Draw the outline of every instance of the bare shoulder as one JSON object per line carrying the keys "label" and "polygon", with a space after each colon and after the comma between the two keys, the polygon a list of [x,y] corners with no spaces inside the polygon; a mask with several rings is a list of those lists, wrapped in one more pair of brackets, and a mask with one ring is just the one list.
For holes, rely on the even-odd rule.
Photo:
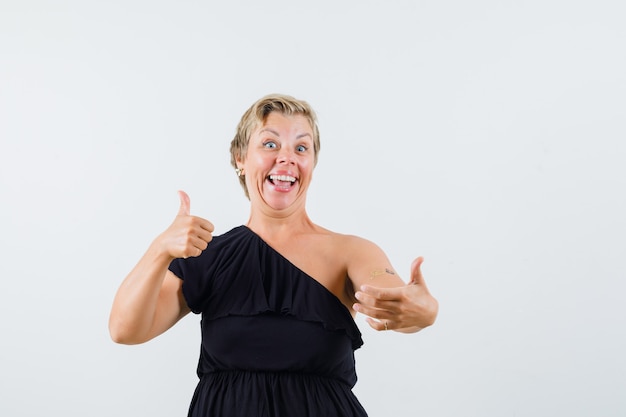
{"label": "bare shoulder", "polygon": [[370,240],[355,235],[338,233],[337,232],[327,231],[330,237],[330,240],[335,248],[337,250],[349,256],[353,256],[357,255],[362,256],[370,256],[378,253],[382,253],[380,247]]}
{"label": "bare shoulder", "polygon": [[356,235],[339,233],[320,228],[320,235],[323,240],[326,254],[330,259],[331,257],[342,264],[346,271],[348,276],[351,276],[350,272],[354,273],[355,269],[359,269],[366,267],[373,270],[384,269],[388,270],[392,269],[389,261],[386,255],[380,247],[372,241]]}

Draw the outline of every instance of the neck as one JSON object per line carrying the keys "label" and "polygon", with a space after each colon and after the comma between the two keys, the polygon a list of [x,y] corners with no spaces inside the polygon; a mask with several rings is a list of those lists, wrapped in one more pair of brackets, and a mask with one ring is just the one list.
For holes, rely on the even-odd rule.
{"label": "neck", "polygon": [[278,239],[301,232],[313,229],[315,226],[308,216],[305,210],[300,210],[289,213],[279,212],[265,213],[260,210],[256,210],[252,208],[249,219],[246,225],[257,234],[270,241]]}

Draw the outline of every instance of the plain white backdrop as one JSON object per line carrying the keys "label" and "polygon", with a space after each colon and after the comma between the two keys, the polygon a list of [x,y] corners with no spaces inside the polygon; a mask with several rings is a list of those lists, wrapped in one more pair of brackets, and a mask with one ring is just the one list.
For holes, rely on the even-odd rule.
{"label": "plain white backdrop", "polygon": [[426,280],[441,306],[437,325],[414,335],[374,332],[358,317],[366,345],[357,352],[358,382],[354,390],[372,417],[446,416],[622,416],[626,414],[626,309],[624,305],[626,270],[626,43],[625,8],[620,1],[237,1],[0,1],[0,275],[0,416],[184,416],[196,383],[195,369],[199,350],[199,317],[190,315],[164,336],[141,346],[119,346],[109,340],[107,322],[111,301],[119,284],[155,236],[171,223],[178,209],[178,188],[190,193],[192,213],[213,221],[219,234],[247,221],[248,205],[229,162],[228,146],[242,112],[259,97],[276,91],[308,100],[319,114],[322,148],[308,202],[312,220],[335,231],[360,235],[379,244],[406,280],[412,258],[423,254]]}

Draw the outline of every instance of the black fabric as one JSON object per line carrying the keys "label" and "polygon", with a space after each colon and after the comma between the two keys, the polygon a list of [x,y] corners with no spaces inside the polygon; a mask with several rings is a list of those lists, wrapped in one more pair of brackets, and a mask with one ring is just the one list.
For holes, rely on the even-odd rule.
{"label": "black fabric", "polygon": [[197,372],[200,379],[189,410],[189,417],[224,417],[363,416],[367,415],[351,390],[356,382],[354,351],[363,344],[360,333],[349,311],[334,294],[288,261],[246,226],[239,226],[220,236],[215,236],[205,251],[198,258],[178,259],[171,263],[170,270],[183,280],[183,294],[193,313],[201,314],[202,343]]}

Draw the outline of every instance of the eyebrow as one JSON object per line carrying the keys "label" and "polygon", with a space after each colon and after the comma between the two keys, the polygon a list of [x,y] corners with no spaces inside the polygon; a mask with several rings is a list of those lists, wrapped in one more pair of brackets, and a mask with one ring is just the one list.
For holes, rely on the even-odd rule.
{"label": "eyebrow", "polygon": [[[269,132],[279,137],[280,137],[279,133],[276,131],[272,129],[268,128],[264,128],[260,130],[259,133],[268,132]],[[306,136],[308,136],[312,139],[312,135],[311,134],[307,132],[308,133],[303,133],[296,136],[296,139],[300,139]]]}

